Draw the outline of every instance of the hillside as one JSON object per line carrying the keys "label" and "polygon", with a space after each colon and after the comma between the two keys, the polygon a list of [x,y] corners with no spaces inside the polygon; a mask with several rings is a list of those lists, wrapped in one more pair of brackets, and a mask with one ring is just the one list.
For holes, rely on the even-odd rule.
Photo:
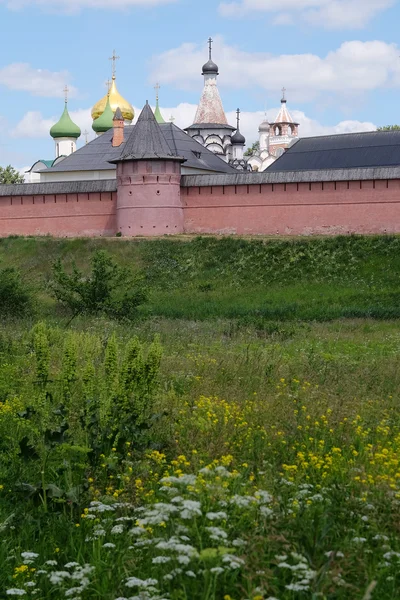
{"label": "hillside", "polygon": [[[7,238],[0,241],[0,268],[17,267],[36,298],[33,313],[21,318],[3,318],[0,333],[0,535],[0,598],[106,600],[294,600],[313,598],[336,600],[393,600],[399,588],[400,532],[400,237],[359,237],[331,239],[263,240],[195,238],[126,241],[122,239],[70,240]],[[94,252],[106,249],[118,263],[142,274],[150,295],[134,322],[119,321],[103,316],[82,315],[74,318],[51,297],[52,265],[58,258],[87,272]]]}

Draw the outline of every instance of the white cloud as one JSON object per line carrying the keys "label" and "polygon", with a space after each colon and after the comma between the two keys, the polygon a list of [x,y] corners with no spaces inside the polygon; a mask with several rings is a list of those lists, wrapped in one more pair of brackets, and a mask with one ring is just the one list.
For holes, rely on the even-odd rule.
{"label": "white cloud", "polygon": [[83,9],[104,9],[109,10],[128,9],[132,7],[139,7],[152,8],[156,6],[171,4],[180,0],[114,0],[111,2],[108,0],[59,0],[55,4],[53,0],[0,0],[0,4],[5,4],[10,10],[20,10],[27,6],[35,6],[44,10],[52,12],[63,12],[69,14],[75,14]]}
{"label": "white cloud", "polygon": [[288,24],[287,18],[281,19],[279,15],[292,15],[298,17],[308,23],[330,29],[351,29],[364,27],[379,13],[396,4],[397,0],[281,0],[277,2],[273,0],[242,0],[231,2],[222,2],[219,7],[220,12],[223,16],[237,18],[241,18],[246,15],[253,15],[259,12],[272,13],[278,16],[272,20],[277,24]]}
{"label": "white cloud", "polygon": [[[219,85],[239,89],[253,90],[257,87],[276,94],[285,84],[291,100],[302,101],[315,100],[320,94],[327,94],[331,100],[333,93],[350,103],[349,98],[383,87],[400,86],[400,70],[399,49],[396,44],[390,44],[380,41],[349,41],[344,43],[336,50],[329,52],[324,58],[314,54],[299,54],[277,55],[257,52],[251,53],[226,44],[221,36],[216,36],[213,59],[218,63],[220,71]],[[169,50],[153,58],[152,63],[151,81],[158,81],[185,89],[195,89],[201,86],[200,71],[205,59],[204,47],[191,43],[184,43],[180,47]]]}
{"label": "white cloud", "polygon": [[[27,63],[14,63],[0,69],[0,85],[5,85],[9,90],[25,91],[37,96],[48,97],[63,97],[64,93],[63,90],[71,75],[67,71],[53,72],[42,69],[36,69]],[[70,85],[70,96],[76,95],[76,89]]]}
{"label": "white cloud", "polygon": [[[21,138],[43,138],[50,137],[49,133],[52,126],[57,122],[61,115],[57,117],[45,117],[38,111],[28,111],[11,132],[12,137]],[[90,133],[89,139],[93,138],[94,134],[91,128],[92,124],[91,112],[90,109],[77,109],[79,110],[69,112],[70,115],[73,121],[81,128],[82,132],[87,131]]]}

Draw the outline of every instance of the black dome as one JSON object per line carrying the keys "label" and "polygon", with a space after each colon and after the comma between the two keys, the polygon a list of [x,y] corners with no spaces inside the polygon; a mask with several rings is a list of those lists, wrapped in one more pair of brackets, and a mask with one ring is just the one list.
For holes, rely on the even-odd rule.
{"label": "black dome", "polygon": [[203,67],[203,75],[208,74],[214,74],[218,75],[219,74],[219,70],[217,65],[210,59]]}
{"label": "black dome", "polygon": [[237,130],[235,134],[232,136],[231,140],[232,144],[245,144],[246,142],[246,141],[245,137],[241,134],[239,130]]}

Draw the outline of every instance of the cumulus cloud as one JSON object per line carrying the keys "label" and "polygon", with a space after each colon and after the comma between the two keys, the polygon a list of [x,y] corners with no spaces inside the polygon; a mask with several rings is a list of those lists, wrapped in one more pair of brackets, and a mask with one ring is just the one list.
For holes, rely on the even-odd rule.
{"label": "cumulus cloud", "polygon": [[273,0],[241,0],[224,2],[219,5],[220,14],[227,17],[240,18],[247,15],[253,15],[260,12],[271,13],[275,24],[288,24],[288,17],[294,16],[312,25],[332,29],[346,29],[363,28],[380,12],[384,11],[396,4],[397,0],[281,0],[277,2]]}
{"label": "cumulus cloud", "polygon": [[62,12],[71,14],[75,14],[83,9],[92,9],[121,10],[128,9],[132,7],[137,7],[152,8],[156,6],[171,4],[180,0],[114,0],[111,2],[108,0],[59,0],[55,3],[51,0],[0,0],[0,4],[5,4],[10,10],[20,10],[28,6],[35,6],[41,9],[52,12]]}
{"label": "cumulus cloud", "polygon": [[[400,72],[399,49],[396,44],[390,44],[380,41],[349,41],[322,57],[312,53],[279,55],[257,52],[246,52],[225,43],[222,37],[216,36],[214,48],[214,57],[220,69],[219,85],[235,89],[252,89],[256,88],[276,93],[286,84],[291,100],[302,101],[312,101],[322,94],[332,96],[332,93],[347,99],[353,95],[357,95],[383,87],[400,87]],[[205,60],[204,46],[192,43],[185,43],[177,48],[171,49],[152,59],[150,80],[174,85],[183,89],[197,89],[201,84],[199,73]]]}
{"label": "cumulus cloud", "polygon": [[[13,90],[29,92],[34,95],[44,97],[63,97],[65,84],[69,81],[70,75],[67,71],[53,72],[43,69],[36,69],[27,63],[14,63],[7,66],[0,68],[0,85],[3,85],[9,89]],[[76,95],[76,88],[70,85],[70,96]]]}

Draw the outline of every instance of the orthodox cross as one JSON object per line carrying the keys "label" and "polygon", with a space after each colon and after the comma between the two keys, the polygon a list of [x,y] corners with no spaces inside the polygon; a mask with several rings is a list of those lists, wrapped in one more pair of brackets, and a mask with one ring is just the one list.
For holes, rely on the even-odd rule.
{"label": "orthodox cross", "polygon": [[107,80],[105,85],[106,85],[108,92],[110,92],[111,84],[112,82],[109,80]]}
{"label": "orthodox cross", "polygon": [[208,41],[209,47],[209,59],[212,60],[212,47],[213,41],[211,37],[210,37]]}
{"label": "orthodox cross", "polygon": [[69,102],[68,101],[68,99],[69,89],[67,85],[65,85],[65,88],[63,90],[65,97],[65,103]]}
{"label": "orthodox cross", "polygon": [[237,112],[237,129],[239,132],[240,124],[240,110],[238,107]]}
{"label": "orthodox cross", "polygon": [[116,61],[120,59],[120,57],[116,55],[116,51],[114,50],[113,50],[113,56],[108,59],[111,61],[112,61],[112,77],[115,78],[116,74]]}
{"label": "orthodox cross", "polygon": [[174,123],[175,119],[173,115],[171,115],[169,121],[172,123]]}
{"label": "orthodox cross", "polygon": [[285,87],[283,87],[282,90],[282,95],[283,93],[282,100],[286,100],[285,93],[286,95],[286,91],[287,91]]}
{"label": "orthodox cross", "polygon": [[88,144],[88,139],[89,133],[85,128],[85,132],[84,130],[83,134],[85,137],[85,143]]}
{"label": "orthodox cross", "polygon": [[159,91],[161,87],[159,84],[160,83],[156,83],[155,87],[154,88],[156,92],[156,100],[158,103],[159,97]]}

